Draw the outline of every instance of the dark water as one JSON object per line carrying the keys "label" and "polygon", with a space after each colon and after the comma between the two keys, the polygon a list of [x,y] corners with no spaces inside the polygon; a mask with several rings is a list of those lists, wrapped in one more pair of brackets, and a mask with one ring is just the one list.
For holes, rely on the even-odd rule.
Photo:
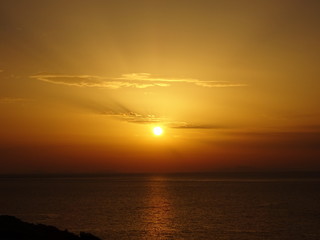
{"label": "dark water", "polygon": [[222,179],[214,177],[197,175],[181,176],[137,176],[121,175],[98,178],[0,178],[0,214],[14,215],[24,220],[39,223],[54,225],[63,230],[67,229],[74,232],[85,231],[90,232],[104,239],[206,239],[228,240],[275,239],[283,240],[320,239],[320,179],[230,179]]}

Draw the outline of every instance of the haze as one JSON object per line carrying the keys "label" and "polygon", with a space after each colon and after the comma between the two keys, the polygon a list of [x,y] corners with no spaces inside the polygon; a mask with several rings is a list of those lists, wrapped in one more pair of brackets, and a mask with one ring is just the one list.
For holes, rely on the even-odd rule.
{"label": "haze", "polygon": [[[252,1],[158,0],[59,1],[31,1],[2,0],[1,5],[0,56],[0,173],[129,172],[159,172],[234,170],[241,169],[320,170],[320,110],[319,105],[320,1],[303,1]],[[154,126],[161,126],[165,131],[160,137],[151,133]]]}

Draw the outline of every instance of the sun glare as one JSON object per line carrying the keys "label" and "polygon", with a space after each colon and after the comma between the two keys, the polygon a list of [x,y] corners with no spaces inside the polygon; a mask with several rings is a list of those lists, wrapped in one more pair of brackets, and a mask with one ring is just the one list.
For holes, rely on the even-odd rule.
{"label": "sun glare", "polygon": [[157,126],[158,127],[154,127],[153,130],[154,135],[159,136],[163,134],[163,129],[161,127]]}

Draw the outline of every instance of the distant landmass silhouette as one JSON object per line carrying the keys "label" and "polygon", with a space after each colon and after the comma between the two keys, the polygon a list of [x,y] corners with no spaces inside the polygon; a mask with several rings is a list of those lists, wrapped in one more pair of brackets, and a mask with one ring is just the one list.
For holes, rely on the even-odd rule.
{"label": "distant landmass silhouette", "polygon": [[101,240],[101,239],[89,233],[81,232],[79,236],[66,230],[62,231],[57,228],[56,227],[42,224],[38,224],[28,223],[21,220],[13,216],[4,215],[0,215],[0,240]]}

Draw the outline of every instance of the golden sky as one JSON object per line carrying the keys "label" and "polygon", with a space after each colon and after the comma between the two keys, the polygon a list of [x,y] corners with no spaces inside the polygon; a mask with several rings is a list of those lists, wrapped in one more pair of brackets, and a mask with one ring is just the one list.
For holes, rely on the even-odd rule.
{"label": "golden sky", "polygon": [[[189,171],[207,171],[223,169],[247,169],[320,170],[320,43],[320,0],[260,0],[220,0],[104,0],[32,0],[26,1],[2,0],[0,10],[0,165],[0,173],[110,172]],[[156,126],[163,127],[164,133],[160,136],[153,135],[152,128]]]}

